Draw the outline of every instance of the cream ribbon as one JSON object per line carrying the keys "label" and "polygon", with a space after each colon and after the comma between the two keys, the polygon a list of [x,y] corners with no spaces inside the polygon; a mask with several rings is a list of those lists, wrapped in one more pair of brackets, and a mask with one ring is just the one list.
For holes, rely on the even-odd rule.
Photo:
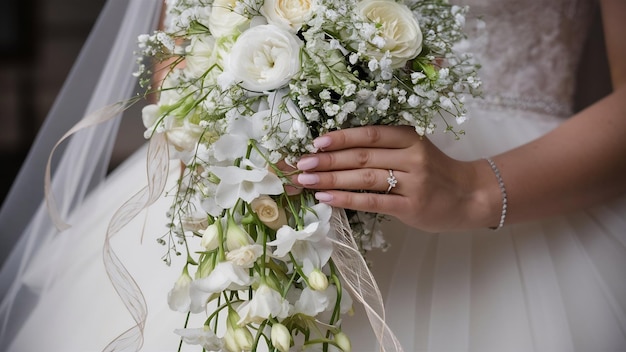
{"label": "cream ribbon", "polygon": [[345,285],[356,300],[362,304],[367,314],[371,326],[380,346],[380,352],[403,352],[403,348],[390,328],[385,321],[385,312],[383,299],[375,279],[366,262],[359,250],[355,241],[344,209],[334,208],[331,220],[331,225],[335,231],[337,237],[333,241],[335,245],[332,256],[334,262],[344,280]]}
{"label": "cream ribbon", "polygon": [[[126,202],[116,211],[108,225],[103,250],[103,258],[106,272],[123,303],[135,321],[134,325],[121,334],[105,347],[104,351],[116,351],[139,350],[143,344],[143,332],[147,317],[147,305],[141,289],[112,249],[110,242],[111,238],[142,211],[159,199],[165,188],[169,167],[169,156],[168,143],[164,134],[154,134],[150,140],[147,156],[147,168],[148,184]],[[44,185],[46,204],[52,220],[57,228],[62,231],[70,227],[62,218],[58,210],[51,187],[51,162],[54,152],[61,143],[75,133],[83,129],[106,122],[119,115],[132,104],[130,100],[109,105],[87,115],[63,135],[51,150],[46,167]]]}

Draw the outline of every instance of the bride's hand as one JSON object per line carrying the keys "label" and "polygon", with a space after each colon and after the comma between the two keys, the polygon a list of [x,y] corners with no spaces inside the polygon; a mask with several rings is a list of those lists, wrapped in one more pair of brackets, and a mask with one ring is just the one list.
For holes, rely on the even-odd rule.
{"label": "bride's hand", "polygon": [[[316,197],[319,201],[337,207],[392,215],[410,226],[432,232],[494,226],[498,223],[501,206],[501,196],[495,177],[486,161],[463,162],[450,158],[433,145],[427,138],[419,136],[412,127],[369,126],[335,131],[317,138],[313,144],[321,150],[317,153],[303,156],[296,166],[303,172],[293,178],[293,182],[306,188],[318,190]],[[388,181],[389,177],[396,178],[397,182],[393,188]]]}

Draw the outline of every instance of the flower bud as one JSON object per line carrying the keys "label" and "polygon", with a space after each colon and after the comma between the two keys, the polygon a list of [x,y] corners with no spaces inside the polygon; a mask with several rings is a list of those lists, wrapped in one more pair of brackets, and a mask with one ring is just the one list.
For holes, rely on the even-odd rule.
{"label": "flower bud", "polygon": [[336,344],[340,347],[343,352],[351,352],[351,343],[348,337],[345,333],[341,332],[334,334]]}
{"label": "flower bud", "polygon": [[316,291],[321,291],[325,290],[328,286],[328,280],[327,276],[323,273],[322,274],[321,270],[316,268],[308,275],[308,283],[310,288]]}
{"label": "flower bud", "polygon": [[281,352],[288,352],[290,347],[291,341],[291,336],[288,329],[284,325],[279,323],[272,324],[271,335],[271,341],[273,346]]}
{"label": "flower bud", "polygon": [[236,223],[232,217],[229,217],[227,225],[226,240],[227,249],[230,251],[240,248],[240,247],[252,244],[253,242],[249,235],[242,229],[240,225]]}
{"label": "flower bud", "polygon": [[217,224],[213,223],[207,227],[204,231],[201,242],[201,246],[207,251],[212,251],[218,248],[219,244],[219,230]]}
{"label": "flower bud", "polygon": [[234,337],[238,347],[239,347],[239,350],[246,351],[251,351],[254,343],[254,339],[251,333],[247,327],[241,327],[234,330]]}

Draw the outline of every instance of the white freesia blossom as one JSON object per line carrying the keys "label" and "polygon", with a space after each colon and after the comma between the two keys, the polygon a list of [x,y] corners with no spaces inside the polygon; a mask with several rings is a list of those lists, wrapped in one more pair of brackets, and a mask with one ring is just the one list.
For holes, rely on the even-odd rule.
{"label": "white freesia blossom", "polygon": [[357,11],[366,19],[380,26],[379,35],[372,38],[372,42],[376,45],[366,50],[368,54],[380,60],[387,51],[391,54],[392,67],[402,67],[408,60],[417,56],[422,51],[422,33],[418,23],[411,11],[407,6],[390,0],[362,0],[357,6]]}
{"label": "white freesia blossom", "polygon": [[300,39],[292,33],[273,25],[260,25],[246,31],[238,37],[231,50],[227,63],[227,68],[241,84],[243,88],[256,92],[270,91],[285,86],[300,69],[300,50],[302,43]]}
{"label": "white freesia blossom", "polygon": [[209,298],[215,294],[220,292],[228,288],[235,289],[242,289],[252,284],[253,280],[249,275],[245,268],[236,265],[227,261],[218,263],[211,273],[207,277],[193,281],[191,284],[190,291],[191,302],[190,309],[192,313],[197,313],[202,312],[205,308]]}
{"label": "white freesia blossom", "polygon": [[174,333],[178,334],[182,339],[185,343],[193,345],[198,345],[202,346],[205,350],[210,351],[221,351],[224,347],[221,339],[215,335],[215,334],[207,325],[202,328],[194,328],[178,329],[174,330]]}
{"label": "white freesia blossom", "polygon": [[310,316],[315,316],[320,313],[326,311],[331,303],[331,299],[336,296],[332,295],[332,290],[317,291],[307,287],[303,289],[299,298],[296,302],[294,306],[294,312],[301,313]]}
{"label": "white freesia blossom", "polygon": [[242,116],[237,116],[229,120],[227,133],[223,135],[213,144],[214,154],[215,158],[219,161],[230,161],[245,157],[247,150],[249,140],[260,140],[264,134],[263,125],[263,121],[254,117]]}
{"label": "white freesia blossom", "polygon": [[[302,290],[299,297],[294,305],[294,312],[321,318],[326,318],[331,315],[337,302],[337,287],[333,285],[329,285],[325,290],[319,292],[307,287]],[[352,310],[353,301],[349,294],[343,293],[339,305],[339,309],[342,314],[345,314]]]}
{"label": "white freesia blossom", "polygon": [[249,21],[249,19],[235,12],[234,9],[237,0],[215,0],[212,4],[208,27],[212,35],[218,38],[234,34],[239,31],[241,27],[245,26]]}
{"label": "white freesia blossom", "polygon": [[190,294],[190,287],[192,279],[188,272],[187,266],[185,266],[183,272],[176,282],[174,286],[168,294],[168,304],[170,309],[183,313],[189,311],[191,301]]}
{"label": "white freesia blossom", "polygon": [[279,229],[276,235],[276,240],[267,243],[269,245],[276,246],[276,250],[274,251],[274,255],[281,257],[285,256],[294,246],[299,241],[317,242],[326,239],[330,229],[329,221],[333,209],[327,204],[320,203],[313,206],[311,212],[307,212],[304,216],[304,228],[299,230],[286,226]]}
{"label": "white freesia blossom", "polygon": [[249,203],[262,194],[279,194],[283,192],[283,187],[280,179],[266,168],[259,168],[247,161],[242,161],[242,167],[230,166],[223,167],[217,166],[211,167],[210,171],[216,175],[220,180],[215,195],[217,204],[224,208],[229,208],[234,206],[239,198]]}
{"label": "white freesia blossom", "polygon": [[262,255],[263,251],[263,246],[256,244],[251,245],[243,246],[234,250],[227,252],[226,259],[234,264],[243,268],[252,268],[257,259]]}
{"label": "white freesia blossom", "polygon": [[316,4],[316,0],[265,0],[261,8],[261,12],[265,17],[269,23],[294,32],[299,31],[303,24],[311,15],[314,10]]}
{"label": "white freesia blossom", "polygon": [[282,319],[288,316],[290,308],[289,302],[278,292],[270,287],[266,284],[262,283],[256,290],[254,296],[251,300],[244,302],[237,311],[240,317],[238,324],[259,323],[271,317]]}

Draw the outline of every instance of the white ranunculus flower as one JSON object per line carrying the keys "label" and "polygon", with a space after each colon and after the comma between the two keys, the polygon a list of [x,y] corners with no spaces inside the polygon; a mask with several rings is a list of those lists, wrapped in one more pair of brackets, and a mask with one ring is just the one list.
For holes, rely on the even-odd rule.
{"label": "white ranunculus flower", "polygon": [[410,9],[405,5],[389,0],[363,0],[357,6],[357,12],[365,19],[375,24],[379,29],[377,33],[384,41],[379,44],[374,36],[374,42],[378,43],[379,47],[370,44],[367,54],[377,59],[381,59],[386,52],[389,51],[392,63],[392,67],[396,68],[401,67],[410,59],[414,58],[421,52],[423,36],[421,30],[417,21]]}
{"label": "white ranunculus flower", "polygon": [[300,69],[300,49],[303,43],[296,35],[276,26],[270,24],[257,26],[241,34],[233,46],[226,65],[228,70],[241,84],[243,88],[258,92],[270,91],[285,86]]}
{"label": "white ranunculus flower", "polygon": [[261,12],[265,17],[269,23],[293,32],[298,32],[302,26],[303,23],[310,18],[316,3],[316,0],[265,0],[261,8]]}
{"label": "white ranunculus flower", "polygon": [[213,36],[218,38],[234,34],[242,27],[249,22],[249,19],[233,11],[237,0],[214,0],[212,6],[212,10],[209,18],[209,22],[208,26],[210,31]]}

